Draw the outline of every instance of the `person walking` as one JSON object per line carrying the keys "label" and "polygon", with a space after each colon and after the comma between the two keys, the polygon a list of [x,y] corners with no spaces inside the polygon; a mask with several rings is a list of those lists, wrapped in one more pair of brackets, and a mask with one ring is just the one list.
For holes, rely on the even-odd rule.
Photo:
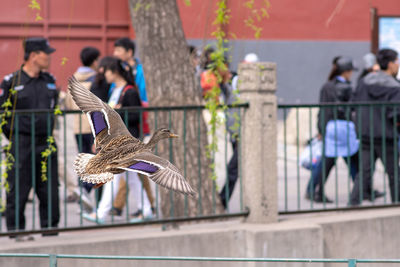
{"label": "person walking", "polygon": [[[221,201],[225,209],[227,209],[230,199],[232,195],[238,178],[239,148],[239,132],[241,120],[240,115],[239,108],[231,107],[225,112],[226,120],[226,128],[230,135],[230,139],[232,147],[233,153],[228,163],[227,170],[227,179],[220,193],[219,193]],[[219,85],[223,101],[225,105],[235,105],[240,101],[237,89],[238,77],[237,75],[232,75],[227,66],[226,70],[220,70],[222,81]],[[254,53],[249,53],[244,58],[243,63],[255,63],[259,61],[258,56]]]}
{"label": "person walking", "polygon": [[[360,205],[363,199],[373,200],[378,197],[375,192],[370,190],[373,176],[375,163],[377,158],[381,159],[388,175],[390,190],[390,194],[392,203],[397,203],[400,198],[399,176],[400,172],[398,160],[398,154],[395,154],[397,144],[396,135],[396,129],[399,125],[394,123],[400,121],[400,114],[399,110],[392,106],[380,106],[372,107],[370,106],[357,109],[357,122],[360,122],[357,128],[361,129],[361,157],[362,167],[359,173],[356,177],[351,195],[350,205]],[[355,102],[400,102],[400,83],[396,78],[399,68],[399,64],[398,53],[391,49],[381,49],[377,55],[377,61],[381,70],[377,72],[371,72],[361,79],[359,85],[356,89],[354,99]]]}
{"label": "person walking", "polygon": [[[141,101],[143,107],[148,107],[149,103],[147,97],[145,79],[143,71],[143,67],[139,59],[135,57],[135,43],[126,36],[115,41],[113,55],[117,58],[125,62],[131,67],[133,76],[136,84],[138,88]],[[127,191],[127,186],[123,179],[120,183],[118,193],[114,202],[111,213],[114,215],[121,215],[122,210],[126,203],[125,203]],[[155,208],[154,204],[155,200],[148,178],[141,174],[138,174],[142,182],[142,185],[139,184],[140,191],[142,187],[145,190],[151,204],[153,212],[155,212]],[[150,135],[150,129],[148,121],[148,112],[142,112],[142,124],[140,129],[144,136],[144,141],[147,142]],[[141,207],[139,207],[135,213],[134,211],[134,216],[139,217],[143,216]]]}
{"label": "person walking", "polygon": [[[80,55],[82,66],[80,66],[74,74],[74,77],[89,91],[96,77],[98,65],[98,59],[100,55],[100,51],[94,47],[86,47],[81,50]],[[79,153],[91,153],[94,140],[87,117],[81,114],[74,114],[74,133]],[[84,208],[87,211],[92,211],[93,208],[88,195],[92,188],[91,184],[83,183],[83,190],[81,196],[79,188],[75,188],[73,191],[73,195],[77,200],[81,200]],[[66,108],[73,110],[79,110],[79,109],[73,100],[71,95],[68,91],[66,99]]]}

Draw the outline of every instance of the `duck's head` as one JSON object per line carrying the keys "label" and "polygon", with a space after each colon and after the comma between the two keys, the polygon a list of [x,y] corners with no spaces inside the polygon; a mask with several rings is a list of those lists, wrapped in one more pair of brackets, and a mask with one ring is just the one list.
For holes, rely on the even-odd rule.
{"label": "duck's head", "polygon": [[154,133],[153,138],[157,137],[158,139],[158,140],[170,138],[178,138],[179,136],[171,132],[169,129],[165,128],[160,128]]}
{"label": "duck's head", "polygon": [[178,138],[179,136],[171,132],[169,129],[165,128],[160,128],[155,132],[148,143],[149,146],[152,147],[156,145],[159,141],[163,139],[174,138]]}

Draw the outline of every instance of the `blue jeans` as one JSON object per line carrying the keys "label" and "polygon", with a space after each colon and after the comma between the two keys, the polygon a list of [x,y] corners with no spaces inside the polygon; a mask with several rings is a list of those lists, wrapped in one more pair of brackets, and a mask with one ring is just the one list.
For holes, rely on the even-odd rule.
{"label": "blue jeans", "polygon": [[[336,157],[330,158],[332,157],[323,157],[316,166],[316,167],[312,169],[311,176],[307,186],[307,193],[309,196],[313,196],[317,193],[322,195],[323,193],[324,184],[327,180],[331,169],[336,163]],[[350,157],[350,164],[349,168],[352,179],[354,181],[356,176],[358,172],[358,153],[357,153]],[[323,162],[325,159],[325,179],[323,179]],[[348,164],[347,157],[344,157],[345,163]],[[318,192],[316,192],[317,187],[319,188]]]}

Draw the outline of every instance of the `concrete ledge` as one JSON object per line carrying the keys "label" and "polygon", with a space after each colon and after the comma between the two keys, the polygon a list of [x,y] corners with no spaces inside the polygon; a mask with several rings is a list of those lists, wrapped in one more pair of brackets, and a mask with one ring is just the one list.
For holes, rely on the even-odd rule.
{"label": "concrete ledge", "polygon": [[[271,224],[251,224],[243,223],[239,220],[191,225],[182,225],[179,230],[162,231],[160,227],[151,226],[142,228],[134,228],[112,229],[67,233],[60,234],[60,236],[44,238],[37,236],[34,242],[17,243],[4,237],[0,245],[0,252],[109,255],[171,256],[243,257],[274,257],[297,258],[397,258],[400,253],[400,243],[398,232],[400,228],[400,209],[396,208],[391,209],[306,215],[286,216],[280,222]],[[125,261],[93,260],[68,260],[60,259],[57,266],[136,266],[137,262]],[[202,266],[264,266],[260,264],[193,262],[171,262],[141,261],[139,266],[189,266],[193,267]],[[0,266],[26,266],[34,264],[38,266],[48,266],[48,260],[38,259],[6,258],[0,259]],[[311,266],[305,263],[269,263],[266,266]],[[324,266],[321,264],[312,264],[312,266]],[[395,266],[388,264],[383,267]]]}

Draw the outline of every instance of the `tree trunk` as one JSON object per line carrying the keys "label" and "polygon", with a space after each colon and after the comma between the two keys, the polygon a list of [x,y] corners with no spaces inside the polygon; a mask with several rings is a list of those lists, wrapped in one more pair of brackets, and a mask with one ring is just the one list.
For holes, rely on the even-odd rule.
{"label": "tree trunk", "polygon": [[[136,43],[140,50],[140,58],[143,64],[146,81],[146,88],[149,100],[150,106],[167,106],[200,105],[202,101],[201,91],[196,87],[194,69],[190,62],[190,57],[180,18],[176,1],[168,0],[129,0],[131,16],[136,36]],[[161,197],[161,207],[164,217],[173,217],[203,215],[217,213],[222,210],[218,195],[215,191],[215,183],[209,178],[210,172],[209,166],[211,161],[206,158],[207,134],[207,128],[203,118],[201,110],[189,110],[185,111],[168,111],[158,112],[152,116],[153,131],[157,127],[166,126],[182,138],[160,142],[157,151],[159,155],[168,159],[180,169],[188,181],[198,193],[198,199],[187,197],[187,199],[181,194],[170,192],[160,187]]]}

